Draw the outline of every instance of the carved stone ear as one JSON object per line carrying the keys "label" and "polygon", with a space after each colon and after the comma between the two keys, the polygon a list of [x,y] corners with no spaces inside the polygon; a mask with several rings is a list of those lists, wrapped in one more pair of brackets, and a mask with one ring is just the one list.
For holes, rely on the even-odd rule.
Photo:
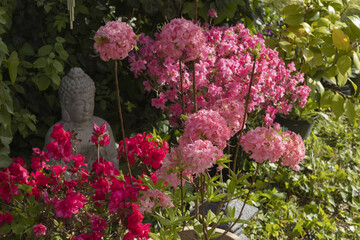
{"label": "carved stone ear", "polygon": [[71,120],[70,116],[68,112],[64,106],[63,107],[63,103],[61,107],[62,113],[62,120],[65,122],[70,122]]}

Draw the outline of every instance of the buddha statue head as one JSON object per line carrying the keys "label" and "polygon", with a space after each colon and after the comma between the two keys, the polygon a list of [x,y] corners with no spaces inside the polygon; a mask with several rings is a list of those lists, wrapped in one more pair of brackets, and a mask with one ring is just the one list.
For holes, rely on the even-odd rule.
{"label": "buddha statue head", "polygon": [[62,120],[66,123],[78,127],[83,127],[88,125],[92,120],[94,109],[95,85],[92,79],[80,68],[75,67],[71,69],[67,75],[62,79],[59,90],[59,97],[61,106],[62,114]]}

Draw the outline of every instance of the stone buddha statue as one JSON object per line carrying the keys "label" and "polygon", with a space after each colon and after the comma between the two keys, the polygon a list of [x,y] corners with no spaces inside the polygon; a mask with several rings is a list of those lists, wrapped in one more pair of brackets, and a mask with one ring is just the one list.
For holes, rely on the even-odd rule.
{"label": "stone buddha statue", "polygon": [[[104,147],[100,147],[100,156],[114,163],[118,169],[117,150],[110,125],[104,120],[96,116],[93,116],[94,110],[95,85],[92,79],[80,68],[72,68],[66,76],[62,80],[60,84],[59,93],[62,115],[62,119],[58,123],[63,123],[63,128],[68,131],[73,131],[77,134],[76,139],[82,140],[74,145],[73,148],[74,155],[80,154],[85,157],[85,162],[89,165],[84,169],[91,170],[92,165],[96,160],[98,156],[98,152],[93,142],[89,142],[93,132],[93,122],[100,127],[105,121],[106,123],[106,128],[110,138],[110,144]],[[45,138],[45,145],[53,140],[50,136],[54,126],[52,126],[48,131]]]}

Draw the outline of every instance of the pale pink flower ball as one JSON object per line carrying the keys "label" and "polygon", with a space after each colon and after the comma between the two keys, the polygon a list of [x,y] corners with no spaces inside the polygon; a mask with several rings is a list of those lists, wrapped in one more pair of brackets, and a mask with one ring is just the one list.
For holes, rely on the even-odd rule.
{"label": "pale pink flower ball", "polygon": [[105,26],[101,26],[95,35],[94,40],[95,38],[94,49],[100,53],[100,56],[103,61],[109,61],[110,59],[117,60],[121,60],[127,57],[129,52],[131,51],[136,44],[136,39],[135,41],[136,36],[131,27],[125,23],[120,21],[109,21]]}
{"label": "pale pink flower ball", "polygon": [[199,139],[189,144],[179,146],[182,156],[183,166],[187,166],[191,174],[198,174],[202,173],[206,170],[211,167],[215,164],[217,160],[224,156],[222,150],[215,146],[208,140],[203,140]]}
{"label": "pale pink flower ball", "polygon": [[222,149],[226,148],[226,143],[230,138],[230,130],[227,125],[227,123],[220,113],[216,111],[212,110],[205,110],[203,109],[189,116],[185,123],[185,127],[183,136],[182,141],[185,142],[190,143],[194,142],[199,139],[208,140],[212,142],[212,144]]}
{"label": "pale pink flower ball", "polygon": [[245,135],[243,137],[241,141],[241,145],[246,153],[251,153],[250,158],[254,159],[256,162],[261,163],[268,160],[272,163],[279,161],[283,154],[285,150],[284,142],[282,136],[275,130],[271,128],[262,127],[258,127],[252,130],[251,130]]}
{"label": "pale pink flower ball", "polygon": [[287,131],[282,133],[282,137],[284,138],[285,144],[285,149],[281,163],[281,165],[286,166],[293,168],[293,170],[297,171],[299,167],[298,166],[299,162],[303,160],[305,156],[305,147],[304,142],[301,136],[295,133],[290,131]]}
{"label": "pale pink flower ball", "polygon": [[168,207],[174,207],[174,206],[170,197],[166,194],[157,189],[151,190],[153,189],[150,189],[143,193],[143,194],[140,198],[140,202],[141,204],[139,208],[140,211],[147,212],[149,213],[152,212],[152,208],[155,206],[159,206],[164,209]]}
{"label": "pale pink flower ball", "polygon": [[169,56],[175,59],[179,59],[182,58],[184,62],[195,60],[200,54],[205,44],[205,37],[201,27],[193,23],[192,21],[181,18],[177,18],[172,20],[172,21],[163,27],[161,32],[159,36],[161,47],[164,53]]}
{"label": "pale pink flower ball", "polygon": [[[228,98],[224,98],[226,99],[222,99],[218,100],[213,104],[212,109],[220,113],[220,114],[226,121],[228,126],[231,131],[231,136],[235,135],[241,129],[244,119],[245,113],[244,104],[238,100],[236,99]],[[244,128],[245,130],[245,126],[244,124]]]}
{"label": "pale pink flower ball", "polygon": [[46,233],[47,228],[42,224],[37,224],[39,225],[35,225],[33,231],[33,232],[36,237],[40,237],[41,235],[45,235]]}

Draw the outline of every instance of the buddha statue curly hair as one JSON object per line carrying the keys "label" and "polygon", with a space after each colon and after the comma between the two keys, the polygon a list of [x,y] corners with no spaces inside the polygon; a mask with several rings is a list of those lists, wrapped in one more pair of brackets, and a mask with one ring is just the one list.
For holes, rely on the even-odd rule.
{"label": "buddha statue curly hair", "polygon": [[69,118],[64,115],[64,106],[68,106],[73,97],[84,95],[91,95],[95,96],[95,85],[93,80],[80,68],[76,67],[71,68],[68,74],[62,78],[59,89],[59,96],[60,102],[62,106],[63,116],[63,120],[67,120]]}

